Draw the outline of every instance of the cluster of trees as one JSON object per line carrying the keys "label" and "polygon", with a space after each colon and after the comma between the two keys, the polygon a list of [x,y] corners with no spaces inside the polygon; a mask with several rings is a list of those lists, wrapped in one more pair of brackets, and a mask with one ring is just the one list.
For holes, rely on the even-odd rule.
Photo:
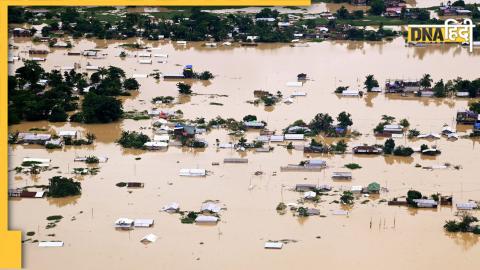
{"label": "cluster of trees", "polygon": [[72,178],[68,178],[59,176],[56,176],[49,179],[48,194],[49,196],[57,198],[60,197],[65,197],[69,196],[80,195],[81,193],[81,183],[79,182],[75,182]]}
{"label": "cluster of trees", "polygon": [[390,138],[386,140],[384,145],[383,150],[385,154],[392,154],[396,156],[411,156],[414,152],[414,150],[412,148],[403,146],[399,146],[395,147],[395,141],[392,139]]}
{"label": "cluster of trees", "polygon": [[380,26],[378,30],[377,31],[361,29],[362,28],[350,28],[345,32],[347,40],[360,40],[375,41],[379,41],[383,39],[384,38],[389,38],[397,36],[399,34],[395,31],[393,31],[388,29],[384,29],[383,25],[381,23]]}
{"label": "cluster of trees", "polygon": [[[23,67],[18,68],[13,76],[8,77],[9,124],[14,124],[24,120],[30,121],[47,120],[54,122],[62,122],[68,119],[67,112],[77,110],[77,98],[72,95],[74,85],[83,84],[82,75],[74,72],[66,73],[62,76],[61,72],[55,71],[48,73],[37,63],[32,61],[26,61]],[[40,83],[42,78],[47,78],[49,81],[48,86]],[[48,90],[44,90],[47,86]]]}
{"label": "cluster of trees", "polygon": [[341,8],[337,10],[336,14],[335,14],[337,19],[362,19],[364,16],[364,14],[363,10],[356,10],[351,12],[351,13],[343,6],[341,6]]}
{"label": "cluster of trees", "polygon": [[[324,114],[323,113],[319,113],[311,120],[308,126],[314,134],[318,134],[322,132],[329,133],[336,133],[335,128],[333,124],[334,120],[328,113]],[[354,124],[351,118],[351,114],[344,111],[338,114],[336,119],[338,123],[337,126],[338,127],[345,129]]]}
{"label": "cluster of trees", "polygon": [[[86,74],[78,73],[74,70],[62,73],[57,70],[46,72],[37,62],[26,60],[24,65],[16,70],[15,75],[8,78],[9,124],[16,124],[23,120],[31,121],[46,120],[53,122],[63,122],[67,121],[91,123],[106,123],[116,121],[122,117],[123,111],[121,102],[114,96],[130,94],[127,90],[137,90],[141,85],[133,78],[125,78],[125,72],[121,69],[116,67],[102,68],[88,78]],[[75,91],[84,96],[79,112],[79,97]],[[90,84],[88,94],[82,91]],[[70,117],[67,113],[77,111]]]}
{"label": "cluster of trees", "polygon": [[[387,115],[382,115],[381,122],[377,124],[377,125],[374,129],[374,133],[379,134],[383,133],[385,125],[393,124],[395,120],[395,117]],[[399,121],[399,125],[403,127],[405,129],[409,127],[410,125],[409,121],[406,119],[402,119]]]}
{"label": "cluster of trees", "polygon": [[475,234],[480,234],[480,226],[478,225],[472,225],[472,223],[479,222],[478,218],[468,214],[464,214],[461,218],[461,220],[459,221],[453,220],[449,220],[445,222],[444,228],[449,232],[472,232]]}
{"label": "cluster of trees", "polygon": [[190,68],[186,68],[183,70],[183,74],[185,78],[190,79],[194,79],[207,80],[212,79],[214,78],[213,74],[209,71],[204,71],[199,73],[192,71],[194,70]]}
{"label": "cluster of trees", "polygon": [[132,148],[141,149],[143,148],[145,143],[151,140],[150,139],[147,135],[146,135],[142,133],[139,133],[135,131],[129,132],[131,131],[122,131],[121,137],[117,140],[117,144],[118,142],[122,147],[127,148]]}
{"label": "cluster of trees", "polygon": [[[152,40],[157,40],[161,36],[177,40],[199,41],[212,39],[219,41],[227,39],[230,32],[235,40],[245,40],[247,36],[258,36],[260,42],[286,42],[291,40],[294,32],[294,27],[283,29],[279,28],[276,22],[255,21],[255,18],[267,18],[264,16],[272,16],[281,20],[277,11],[266,8],[254,16],[241,14],[230,14],[226,16],[201,11],[199,7],[189,8],[184,13],[177,13],[168,19],[151,20],[148,16],[136,13],[127,13],[125,17],[117,21],[106,22],[99,19],[95,12],[79,12],[77,8],[69,8],[53,10],[47,13],[48,21],[52,21],[45,29],[43,34],[50,35],[51,31],[61,30],[75,37],[89,36],[108,39],[123,39],[138,36]],[[9,23],[23,23],[31,21],[33,14],[24,8],[17,7],[9,9]]]}
{"label": "cluster of trees", "polygon": [[443,97],[454,96],[456,92],[469,92],[469,97],[474,98],[480,96],[480,78],[472,80],[462,79],[461,77],[445,82],[442,79],[433,84],[433,80],[429,74],[425,74],[420,81],[420,85],[425,88],[432,88],[433,92],[434,92],[434,96],[439,97]]}

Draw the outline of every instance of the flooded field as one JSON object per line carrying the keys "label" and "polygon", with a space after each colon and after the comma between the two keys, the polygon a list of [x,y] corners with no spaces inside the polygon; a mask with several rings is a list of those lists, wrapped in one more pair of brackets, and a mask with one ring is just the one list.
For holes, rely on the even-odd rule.
{"label": "flooded field", "polygon": [[[82,182],[82,196],[65,199],[10,199],[10,229],[37,232],[32,238],[40,241],[59,240],[66,242],[63,248],[40,248],[34,243],[23,244],[25,269],[193,269],[278,269],[305,268],[320,262],[320,267],[339,269],[423,269],[470,269],[480,264],[478,237],[471,234],[449,234],[442,229],[445,220],[454,218],[456,208],[442,206],[435,210],[388,206],[382,200],[404,195],[411,187],[427,195],[439,192],[454,197],[454,203],[480,199],[480,184],[478,176],[479,141],[465,138],[450,142],[444,138],[434,141],[398,139],[395,144],[417,147],[424,143],[437,145],[443,153],[436,157],[421,156],[417,153],[410,157],[306,154],[271,143],[276,148],[271,153],[239,152],[214,147],[215,141],[232,142],[238,140],[220,128],[203,135],[210,147],[202,150],[172,147],[165,151],[124,150],[116,142],[122,130],[136,130],[152,136],[151,120],[125,120],[111,124],[92,124],[29,122],[11,126],[9,131],[26,131],[33,127],[54,130],[77,130],[94,133],[98,138],[92,146],[68,146],[61,150],[47,150],[40,146],[12,145],[9,152],[10,188],[47,184],[50,177],[57,175],[72,177]],[[428,72],[435,81],[457,78],[474,79],[480,77],[480,50],[469,53],[467,49],[456,46],[405,47],[403,39],[398,38],[390,42],[332,42],[310,43],[308,47],[291,47],[287,44],[261,44],[253,49],[238,46],[207,48],[196,42],[181,46],[168,42],[143,42],[168,56],[167,63],[139,64],[136,50],[129,50],[129,56],[122,60],[118,55],[124,50],[118,45],[136,40],[113,42],[83,39],[73,42],[73,52],[97,48],[105,55],[105,59],[90,59],[80,56],[67,56],[67,49],[52,49],[41,64],[47,70],[80,64],[78,71],[85,71],[87,63],[98,66],[118,66],[125,70],[128,77],[148,74],[156,70],[165,73],[179,73],[184,65],[192,64],[195,71],[210,70],[216,77],[209,82],[191,81],[195,95],[161,108],[183,111],[185,119],[204,117],[208,120],[219,115],[239,120],[249,113],[268,123],[268,129],[280,131],[296,120],[310,121],[318,112],[335,116],[342,111],[352,113],[353,129],[363,134],[348,141],[349,146],[378,143],[383,144],[384,140],[373,136],[373,129],[384,114],[407,120],[422,133],[440,132],[443,124],[453,125],[457,111],[468,107],[468,99],[443,99],[391,96],[370,93],[363,97],[340,97],[332,93],[340,85],[360,89],[367,74],[374,74],[381,85],[389,78],[417,79]],[[389,190],[364,202],[362,197],[350,208],[332,202],[340,196],[324,196],[316,206],[325,217],[314,216],[302,218],[290,214],[280,215],[274,210],[279,202],[296,202],[303,194],[291,190],[298,183],[329,184],[336,190],[349,190],[351,185],[367,185],[375,180]],[[179,215],[162,212],[160,208],[172,202],[179,202],[181,210],[199,210],[202,201],[217,200],[227,207],[221,213],[221,221],[215,226],[180,224]],[[124,100],[124,110],[147,110],[153,107],[149,100],[157,96],[178,96],[176,82],[149,78],[137,78],[141,85],[140,90]],[[307,97],[296,97],[291,105],[280,103],[272,108],[246,103],[254,99],[253,91],[259,89],[272,92],[281,91],[285,97],[297,91],[307,92]],[[14,168],[20,165],[24,157],[50,158],[55,169],[33,176],[15,173]],[[73,160],[76,156],[107,156],[108,162],[99,164],[100,171],[97,175],[77,177],[72,174],[73,168],[86,166]],[[280,172],[280,167],[309,158],[325,159],[328,167],[321,172]],[[114,230],[114,221],[121,217],[156,219],[154,227],[123,231]],[[17,47],[11,54],[28,59],[29,48],[48,49],[46,44],[33,44],[26,39],[16,38],[10,42]],[[353,171],[352,182],[336,182],[331,179],[332,172],[347,170],[344,165],[354,162],[364,167]],[[178,173],[181,168],[204,168],[210,172],[206,177],[179,177]],[[265,240],[295,239],[281,250],[264,250]],[[310,79],[300,88],[287,87],[286,83],[297,79],[297,74],[304,72]],[[136,181],[146,183],[143,189],[118,188],[115,184],[122,181]],[[426,166],[448,163],[461,166],[458,170],[453,168],[430,170],[415,167],[416,163]],[[64,219],[54,228],[45,230],[47,216],[62,215]],[[223,158],[248,157],[248,164],[223,164]],[[147,245],[140,243],[140,239],[150,233],[160,236],[157,242]],[[349,216],[334,215],[333,210],[349,210]],[[466,135],[470,127],[457,126],[460,135]],[[258,131],[248,131],[246,137],[250,140],[258,136]],[[9,66],[11,74],[23,63],[16,62]],[[214,107],[211,102],[223,103]]]}

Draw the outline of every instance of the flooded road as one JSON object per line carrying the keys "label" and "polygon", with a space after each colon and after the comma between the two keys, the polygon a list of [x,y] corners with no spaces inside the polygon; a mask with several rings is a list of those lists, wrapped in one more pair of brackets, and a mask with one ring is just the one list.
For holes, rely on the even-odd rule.
{"label": "flooded road", "polygon": [[[73,178],[72,169],[86,165],[72,161],[77,156],[108,156],[108,162],[99,164],[100,172],[96,175],[77,178],[82,184],[82,196],[65,199],[23,199],[10,201],[10,229],[37,232],[31,239],[65,241],[63,248],[40,248],[34,243],[24,243],[24,269],[133,269],[268,269],[307,268],[320,259],[322,267],[341,269],[384,269],[452,268],[469,269],[480,264],[478,237],[470,234],[447,234],[442,227],[446,219],[454,219],[455,207],[442,207],[436,210],[410,209],[388,205],[380,200],[403,195],[412,187],[427,196],[436,192],[454,196],[454,203],[480,199],[480,183],[477,174],[480,155],[479,141],[463,138],[456,141],[439,140],[435,141],[398,139],[395,144],[419,147],[422,143],[435,144],[442,152],[441,156],[425,158],[416,153],[411,158],[389,157],[365,157],[354,155],[309,155],[274,144],[274,151],[269,153],[240,152],[215,148],[215,141],[226,142],[236,141],[223,130],[215,130],[200,136],[210,143],[206,150],[194,150],[171,147],[165,152],[149,152],[138,150],[125,150],[115,143],[122,130],[137,130],[152,136],[151,120],[125,121],[105,125],[59,124],[32,122],[11,126],[10,131],[26,131],[32,128],[44,128],[53,131],[73,129],[96,134],[95,145],[84,147],[69,146],[61,150],[48,150],[37,146],[14,145],[10,147],[9,170],[20,165],[24,157],[50,158],[55,169],[33,176],[10,172],[10,188],[46,184],[51,177],[59,174]],[[298,118],[308,122],[318,113],[328,113],[335,117],[343,110],[352,114],[353,127],[363,135],[347,141],[351,145],[383,143],[384,139],[373,137],[372,130],[384,114],[408,119],[412,126],[423,133],[440,132],[443,123],[452,125],[457,111],[468,107],[466,99],[409,98],[372,93],[362,98],[342,98],[332,93],[340,85],[360,89],[367,74],[374,74],[381,85],[389,78],[416,79],[429,72],[435,81],[453,79],[459,76],[468,79],[480,78],[480,49],[470,53],[464,48],[452,46],[405,47],[401,38],[388,42],[333,42],[309,43],[309,47],[291,47],[287,44],[262,44],[255,48],[233,47],[206,48],[200,43],[190,43],[185,47],[167,42],[145,42],[147,46],[159,48],[156,52],[168,54],[167,63],[139,64],[136,50],[127,50],[129,56],[122,60],[118,55],[123,49],[118,45],[136,40],[113,42],[90,40],[73,41],[73,52],[96,48],[105,54],[105,59],[89,59],[79,56],[66,56],[66,49],[52,49],[41,64],[46,70],[79,64],[83,72],[87,63],[98,66],[120,66],[129,76],[148,74],[156,70],[165,73],[179,73],[184,65],[192,64],[195,71],[210,70],[216,77],[209,82],[193,81],[192,91],[197,94],[167,109],[183,111],[185,119],[204,117],[208,120],[218,115],[238,119],[250,113],[267,122],[270,130],[280,131]],[[390,190],[375,197],[357,199],[353,207],[343,208],[334,202],[340,195],[324,196],[316,206],[325,217],[298,218],[289,213],[280,216],[274,209],[279,202],[296,202],[303,194],[290,190],[298,183],[331,184],[338,192],[353,185],[367,185],[374,180]],[[160,212],[162,206],[178,201],[182,210],[198,210],[202,202],[209,199],[218,200],[227,207],[221,213],[221,221],[215,226],[180,224],[179,215]],[[124,99],[124,110],[147,110],[153,107],[149,100],[157,96],[178,96],[176,82],[149,78],[137,78],[141,85],[139,93]],[[247,103],[258,88],[272,92],[281,91],[285,97],[297,91],[307,92],[307,97],[297,97],[290,106],[280,102],[273,109]],[[320,172],[280,172],[280,167],[309,158],[326,159],[328,168]],[[116,231],[113,226],[116,218],[155,218],[154,228],[138,228],[130,232]],[[342,166],[354,162],[364,167],[353,171],[352,183],[331,181],[332,172],[348,170]],[[205,178],[178,177],[180,168],[205,168],[211,173]],[[295,239],[299,242],[285,244],[282,250],[264,250],[265,240]],[[28,58],[29,40],[16,39],[11,42],[19,48],[11,53],[22,58]],[[303,71],[310,79],[300,88],[292,88],[285,85]],[[415,167],[416,163],[426,166],[448,163],[462,166],[458,169],[427,170]],[[114,186],[120,181],[137,181],[146,183],[144,189],[127,189]],[[54,229],[45,229],[49,215],[65,216]],[[225,157],[248,157],[248,164],[222,164]],[[139,240],[150,233],[160,236],[156,243],[146,245]],[[349,216],[332,215],[337,208],[349,210]],[[250,140],[258,136],[258,131],[249,131],[245,136]],[[468,127],[457,127],[461,136],[470,131]],[[23,63],[10,64],[11,73]],[[47,48],[44,44],[38,44],[35,48]],[[375,255],[375,263],[367,258]],[[222,98],[212,94],[229,95]],[[223,103],[214,107],[211,102]]]}

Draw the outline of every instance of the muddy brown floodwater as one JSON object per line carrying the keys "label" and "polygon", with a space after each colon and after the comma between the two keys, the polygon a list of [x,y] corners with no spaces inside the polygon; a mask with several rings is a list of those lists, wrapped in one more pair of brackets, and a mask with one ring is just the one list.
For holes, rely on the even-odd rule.
{"label": "muddy brown floodwater", "polygon": [[[10,201],[10,229],[36,232],[32,239],[65,241],[63,248],[41,248],[31,243],[24,243],[24,268],[29,269],[283,269],[318,267],[336,269],[471,269],[480,264],[479,237],[469,234],[447,234],[442,227],[446,219],[454,219],[456,208],[442,207],[436,210],[412,209],[389,206],[379,200],[404,195],[412,187],[427,195],[438,192],[454,196],[455,203],[480,198],[480,183],[478,175],[479,141],[463,138],[453,142],[443,138],[434,142],[422,140],[396,140],[397,145],[419,146],[423,143],[436,144],[443,152],[436,158],[425,158],[415,153],[411,158],[365,157],[350,155],[310,156],[272,144],[276,149],[269,153],[242,153],[214,147],[215,139],[226,143],[235,140],[223,130],[214,130],[203,136],[211,143],[207,149],[198,151],[171,147],[165,153],[125,150],[115,143],[122,130],[140,130],[151,136],[150,120],[126,121],[103,125],[61,124],[30,122],[11,126],[10,131],[25,131],[33,127],[53,130],[72,129],[95,133],[98,138],[93,146],[48,150],[34,146],[12,145],[9,152],[9,169],[19,166],[24,157],[51,158],[55,170],[43,172],[35,177],[10,172],[10,188],[48,183],[48,178],[60,174],[73,178],[72,169],[86,165],[72,162],[75,156],[93,155],[109,157],[108,163],[100,163],[98,175],[79,178],[83,190],[81,196],[65,199],[23,199]],[[79,63],[83,72],[87,63],[99,66],[120,66],[128,75],[149,73],[156,69],[163,73],[180,72],[183,65],[192,64],[196,71],[209,70],[217,77],[207,83],[193,82],[193,92],[201,94],[220,94],[229,96],[196,95],[170,109],[183,111],[186,118],[204,117],[209,119],[218,115],[240,119],[248,113],[266,121],[269,129],[279,131],[297,119],[308,121],[316,114],[322,112],[335,116],[344,109],[353,115],[353,128],[364,135],[348,141],[350,146],[366,143],[384,143],[372,135],[372,130],[384,114],[408,119],[413,127],[423,132],[439,132],[443,124],[452,125],[457,110],[466,108],[468,101],[463,99],[408,98],[371,93],[362,98],[341,98],[332,93],[337,85],[361,86],[366,75],[374,74],[381,84],[388,78],[417,78],[429,72],[434,80],[462,77],[469,79],[480,77],[480,49],[470,53],[464,48],[453,46],[405,47],[402,38],[389,42],[332,42],[310,43],[308,47],[291,47],[287,44],[263,44],[254,49],[235,46],[208,49],[195,42],[182,47],[166,42],[144,42],[169,55],[167,64],[140,65],[133,50],[124,61],[117,56],[122,50],[118,45],[132,41],[111,42],[83,39],[73,42],[72,52],[96,48],[107,54],[104,59],[88,59],[78,56],[67,56],[65,49],[53,49],[42,66],[47,70]],[[347,189],[352,185],[367,185],[374,180],[390,190],[363,205],[360,198],[350,210],[349,216],[336,216],[331,212],[341,207],[331,201],[338,199],[339,195],[323,197],[317,207],[325,217],[296,218],[290,212],[280,216],[274,209],[279,202],[296,202],[302,195],[291,190],[296,183],[331,184],[336,190]],[[171,202],[178,202],[182,210],[197,210],[206,199],[220,200],[228,209],[221,211],[221,221],[215,227],[181,224],[178,216],[160,212],[161,207]],[[151,109],[150,99],[167,94],[177,97],[176,82],[139,77],[140,93],[124,99],[124,109]],[[246,103],[257,89],[282,92],[285,96],[297,91],[307,92],[307,97],[297,97],[291,105],[280,103],[271,109]],[[280,166],[301,161],[310,157],[325,159],[329,167],[321,172],[280,172]],[[155,218],[154,228],[120,232],[112,227],[118,217]],[[364,168],[353,171],[353,182],[332,182],[331,172],[345,170],[344,163],[359,163]],[[33,45],[23,38],[10,41],[19,48],[11,53],[26,59],[28,47],[47,48],[42,44]],[[180,168],[206,168],[212,174],[204,178],[178,177]],[[295,239],[299,242],[286,244],[282,250],[264,250],[265,240]],[[286,88],[286,82],[296,80],[296,74],[306,72],[311,79],[300,88]],[[138,181],[146,183],[144,188],[129,191],[114,184],[121,181]],[[461,169],[425,170],[413,165],[431,166],[446,163],[461,165]],[[65,217],[55,228],[45,229],[47,216],[58,214]],[[248,157],[248,164],[223,164],[224,157]],[[160,236],[156,243],[145,245],[138,241],[150,232]],[[470,131],[470,127],[458,126],[461,136]],[[22,64],[17,62],[9,66],[11,73]],[[258,132],[247,132],[248,140],[258,136]],[[212,106],[209,102],[219,102],[224,106]],[[255,171],[263,171],[264,175],[254,176]],[[220,166],[212,166],[211,162],[220,162]]]}

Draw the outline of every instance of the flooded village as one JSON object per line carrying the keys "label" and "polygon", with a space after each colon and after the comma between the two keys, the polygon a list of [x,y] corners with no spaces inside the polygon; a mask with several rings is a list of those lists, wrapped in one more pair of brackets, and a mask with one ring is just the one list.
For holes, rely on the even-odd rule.
{"label": "flooded village", "polygon": [[[70,11],[34,8],[16,9],[9,42],[9,187],[10,229],[23,231],[24,269],[130,269],[134,268],[155,269],[215,268],[242,269],[309,267],[318,257],[322,267],[339,269],[472,268],[480,263],[480,231],[479,222],[480,184],[478,174],[480,131],[480,48],[474,44],[472,53],[463,44],[406,44],[403,34],[404,26],[428,10],[427,23],[444,18],[446,12],[455,12],[478,23],[475,1],[453,4],[417,0],[413,3],[398,1],[382,8],[379,15],[370,14],[372,3],[316,3],[309,7],[247,8],[218,8],[184,11],[157,7],[135,7]],[[219,23],[210,25],[205,37],[193,21],[214,20],[220,15]],[[81,20],[95,11],[97,18]],[[146,18],[155,25],[137,23]]]}

